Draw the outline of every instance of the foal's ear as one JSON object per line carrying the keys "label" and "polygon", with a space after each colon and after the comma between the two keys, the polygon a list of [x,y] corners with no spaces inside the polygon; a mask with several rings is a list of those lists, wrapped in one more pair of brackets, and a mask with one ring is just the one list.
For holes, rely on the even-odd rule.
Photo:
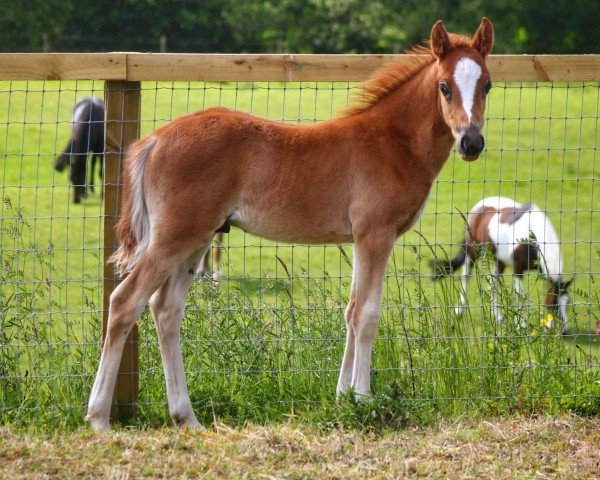
{"label": "foal's ear", "polygon": [[494,40],[494,29],[492,24],[488,18],[483,17],[482,21],[472,40],[472,44],[473,48],[479,52],[484,57],[491,52],[493,46]]}
{"label": "foal's ear", "polygon": [[434,54],[438,59],[442,59],[450,49],[450,39],[441,19],[433,26],[431,33],[430,40],[430,45],[431,49]]}

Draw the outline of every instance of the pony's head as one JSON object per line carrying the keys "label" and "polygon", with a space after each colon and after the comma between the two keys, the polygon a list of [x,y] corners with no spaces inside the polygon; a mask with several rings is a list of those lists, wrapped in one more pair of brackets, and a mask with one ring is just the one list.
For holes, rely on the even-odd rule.
{"label": "pony's head", "polygon": [[567,306],[569,303],[569,294],[567,290],[573,280],[572,278],[566,282],[560,281],[549,281],[549,286],[546,295],[546,307],[552,312],[556,312],[562,324],[563,328],[562,333],[566,333],[568,323]]}
{"label": "pony's head", "polygon": [[430,48],[437,59],[438,67],[438,92],[442,115],[457,142],[459,154],[463,160],[471,161],[477,159],[484,147],[484,139],[481,132],[484,119],[485,99],[491,87],[490,75],[485,63],[485,58],[492,49],[494,38],[494,30],[491,22],[485,16],[472,39],[448,33],[441,20],[437,22],[432,29],[430,40]]}

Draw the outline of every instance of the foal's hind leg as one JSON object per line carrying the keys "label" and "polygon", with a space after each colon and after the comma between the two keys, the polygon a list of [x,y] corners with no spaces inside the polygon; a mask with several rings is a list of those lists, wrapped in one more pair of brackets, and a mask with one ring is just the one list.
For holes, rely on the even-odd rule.
{"label": "foal's hind leg", "polygon": [[113,392],[125,341],[133,326],[138,319],[150,297],[165,281],[169,276],[173,268],[180,260],[166,257],[160,252],[151,249],[141,257],[138,263],[133,270],[115,290],[111,295],[106,335],[104,342],[100,363],[88,404],[88,413],[86,418],[95,430],[109,429],[109,418]]}
{"label": "foal's hind leg", "polygon": [[177,267],[165,283],[150,299],[150,306],[154,319],[158,335],[165,376],[170,415],[177,424],[181,424],[192,428],[202,428],[194,414],[188,392],[183,363],[180,336],[181,322],[184,314],[185,300],[191,281],[205,250],[201,250],[193,255]]}

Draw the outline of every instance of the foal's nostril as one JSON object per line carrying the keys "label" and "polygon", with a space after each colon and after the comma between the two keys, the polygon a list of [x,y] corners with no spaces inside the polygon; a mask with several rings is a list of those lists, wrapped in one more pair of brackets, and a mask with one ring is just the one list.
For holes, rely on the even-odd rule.
{"label": "foal's nostril", "polygon": [[468,136],[464,135],[461,140],[460,145],[461,150],[466,154],[470,144],[470,143],[468,139]]}
{"label": "foal's nostril", "polygon": [[469,156],[478,155],[483,150],[484,146],[484,139],[482,135],[474,135],[476,136],[465,135],[461,140],[460,145],[461,149],[464,154]]}
{"label": "foal's nostril", "polygon": [[475,137],[473,141],[473,147],[477,149],[477,153],[480,153],[483,149],[485,144],[484,139],[482,135],[479,135]]}

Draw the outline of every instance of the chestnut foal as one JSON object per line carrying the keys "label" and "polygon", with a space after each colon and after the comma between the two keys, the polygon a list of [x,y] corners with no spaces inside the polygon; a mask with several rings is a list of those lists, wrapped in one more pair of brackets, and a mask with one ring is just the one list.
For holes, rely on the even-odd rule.
{"label": "chestnut foal", "polygon": [[126,277],[111,295],[108,324],[99,367],[89,401],[87,418],[94,429],[108,429],[112,395],[125,340],[148,301],[157,328],[167,387],[169,410],[174,421],[189,427],[200,427],[188,396],[180,343],[180,330],[186,294],[193,276],[216,231],[232,225],[250,233],[278,241],[305,243],[354,243],[354,264],[350,300],[346,311],[347,339],[337,387],[338,394],[351,389],[359,398],[369,393],[372,348],[380,315],[382,287],[386,265],[396,239],[418,220],[433,184],[456,140],[460,156],[468,162],[477,159],[485,144],[481,132],[484,119],[485,98],[492,84],[484,60],[492,48],[494,35],[492,23],[484,17],[473,39],[448,33],[440,20],[431,30],[430,49],[420,48],[412,52],[422,54],[387,66],[366,83],[364,101],[340,118],[313,125],[289,125],[218,107],[176,119],[135,143],[129,151],[123,193],[123,211],[117,230],[121,246],[112,259]]}

